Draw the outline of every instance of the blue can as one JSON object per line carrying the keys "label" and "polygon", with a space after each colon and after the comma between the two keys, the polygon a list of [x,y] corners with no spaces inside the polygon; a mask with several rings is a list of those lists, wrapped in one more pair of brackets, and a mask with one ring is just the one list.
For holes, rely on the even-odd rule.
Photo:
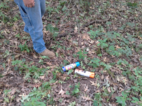
{"label": "blue can", "polygon": [[81,63],[77,62],[63,67],[62,68],[62,69],[64,72],[68,70],[72,69],[76,67],[79,67],[81,65],[79,64]]}

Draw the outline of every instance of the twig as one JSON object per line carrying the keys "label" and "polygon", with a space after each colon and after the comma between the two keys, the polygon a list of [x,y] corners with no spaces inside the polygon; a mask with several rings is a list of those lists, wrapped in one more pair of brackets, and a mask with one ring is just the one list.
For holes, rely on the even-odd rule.
{"label": "twig", "polygon": [[83,27],[78,31],[80,32],[86,27],[87,27],[94,24],[95,23],[103,23],[107,22],[110,18],[106,20],[95,20],[85,25],[83,25]]}

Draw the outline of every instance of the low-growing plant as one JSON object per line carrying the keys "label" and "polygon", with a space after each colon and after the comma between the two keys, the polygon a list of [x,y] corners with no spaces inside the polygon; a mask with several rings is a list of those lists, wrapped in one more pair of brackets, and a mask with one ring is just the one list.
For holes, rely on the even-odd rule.
{"label": "low-growing plant", "polygon": [[107,40],[106,38],[102,40],[99,40],[99,43],[96,45],[101,47],[101,49],[106,48],[108,47]]}
{"label": "low-growing plant", "polygon": [[101,99],[102,101],[101,94],[102,93],[96,93],[94,98],[93,105],[94,106],[102,106]]}
{"label": "low-growing plant", "polygon": [[87,53],[84,49],[83,51],[79,50],[81,51],[77,52],[78,57],[80,58],[78,59],[83,59],[83,61],[86,56]]}
{"label": "low-growing plant", "polygon": [[6,90],[8,89],[4,90],[4,101],[8,103],[10,102],[9,96],[10,94],[8,93],[12,90]]}
{"label": "low-growing plant", "polygon": [[54,83],[56,81],[51,81],[49,82],[45,82],[40,86],[42,87],[36,88],[34,87],[32,91],[27,95],[22,97],[21,101],[23,105],[24,106],[47,106],[45,105],[46,103],[46,102],[42,100],[44,100],[49,101],[51,104],[52,98],[49,93],[49,90],[51,90],[51,88],[50,84]]}
{"label": "low-growing plant", "polygon": [[100,59],[96,58],[92,58],[94,59],[91,59],[88,65],[93,67],[94,68],[98,67],[99,65],[100,67]]}
{"label": "low-growing plant", "polygon": [[120,96],[116,97],[117,101],[115,101],[123,106],[126,106],[126,100],[129,100],[131,98],[128,98],[129,92],[127,91],[128,92],[124,91],[122,92],[122,96]]}
{"label": "low-growing plant", "polygon": [[72,102],[67,106],[75,106],[76,104],[75,100],[74,102]]}
{"label": "low-growing plant", "polygon": [[57,37],[59,32],[59,29],[55,27],[54,27],[50,24],[49,23],[46,27],[46,31],[47,29],[52,35],[55,40],[55,37]]}
{"label": "low-growing plant", "polygon": [[89,34],[91,39],[95,39],[98,35],[100,32],[100,30],[96,30],[96,31],[91,30],[87,33]]}
{"label": "low-growing plant", "polygon": [[122,53],[118,52],[114,46],[115,45],[112,45],[108,47],[109,48],[105,50],[111,55],[119,57],[121,54]]}
{"label": "low-growing plant", "polygon": [[20,44],[19,47],[21,51],[27,51],[29,54],[30,50],[27,45],[25,41],[25,44],[24,45]]}
{"label": "low-growing plant", "polygon": [[45,73],[47,69],[41,68],[41,69],[37,67],[32,65],[33,66],[28,66],[31,64],[28,64],[28,65],[23,62],[24,61],[18,60],[14,60],[16,61],[12,61],[12,65],[15,66],[15,69],[18,69],[23,72],[24,70],[25,74],[24,78],[27,79],[32,76],[34,78],[38,78],[43,75],[45,74],[43,73]]}
{"label": "low-growing plant", "polygon": [[77,83],[77,85],[76,83],[72,92],[73,97],[74,96],[78,96],[76,95],[80,92],[79,87],[80,89],[80,83]]}

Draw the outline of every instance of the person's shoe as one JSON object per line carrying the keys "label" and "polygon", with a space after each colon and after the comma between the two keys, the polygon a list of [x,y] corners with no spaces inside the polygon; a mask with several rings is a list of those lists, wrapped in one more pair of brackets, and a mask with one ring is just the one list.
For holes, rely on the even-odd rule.
{"label": "person's shoe", "polygon": [[43,56],[48,56],[50,58],[56,57],[55,56],[54,52],[51,51],[47,49],[45,49],[42,53],[38,53]]}

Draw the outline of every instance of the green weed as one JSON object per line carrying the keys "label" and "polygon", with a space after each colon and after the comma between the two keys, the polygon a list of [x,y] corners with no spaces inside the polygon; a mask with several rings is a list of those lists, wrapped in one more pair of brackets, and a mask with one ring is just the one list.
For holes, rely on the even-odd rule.
{"label": "green weed", "polygon": [[46,27],[46,30],[50,31],[51,35],[52,33],[53,38],[57,37],[59,32],[58,33],[59,29],[55,27],[54,27],[50,24],[49,23]]}
{"label": "green weed", "polygon": [[12,61],[12,65],[15,66],[15,69],[19,69],[21,71],[25,71],[25,75],[24,78],[27,79],[31,77],[31,76],[36,79],[43,75],[44,75],[44,74],[47,69],[41,68],[43,69],[41,69],[37,67],[32,65],[33,66],[28,66],[31,64],[28,64],[28,65],[23,62],[24,61],[18,60],[14,60],[16,61]]}
{"label": "green weed", "polygon": [[117,101],[115,102],[117,102],[123,106],[126,106],[126,100],[129,100],[128,96],[129,94],[129,92],[127,92],[123,91],[122,94],[122,96],[116,97]]}
{"label": "green weed", "polygon": [[27,51],[29,54],[30,50],[27,45],[25,41],[25,44],[24,45],[20,44],[19,47],[21,51]]}
{"label": "green weed", "polygon": [[102,40],[99,40],[99,42],[97,46],[100,46],[102,48],[100,49],[107,48],[108,47],[107,40],[106,38]]}
{"label": "green weed", "polygon": [[9,99],[10,94],[8,93],[12,90],[6,90],[8,89],[4,90],[4,101],[8,103],[10,102],[10,97]]}
{"label": "green weed", "polygon": [[94,106],[102,106],[101,101],[102,100],[101,95],[100,93],[96,93],[94,98],[93,105]]}
{"label": "green weed", "polygon": [[79,90],[80,86],[80,83],[79,83],[75,85],[73,90],[72,93],[73,96],[77,96],[77,94],[81,91]]}

